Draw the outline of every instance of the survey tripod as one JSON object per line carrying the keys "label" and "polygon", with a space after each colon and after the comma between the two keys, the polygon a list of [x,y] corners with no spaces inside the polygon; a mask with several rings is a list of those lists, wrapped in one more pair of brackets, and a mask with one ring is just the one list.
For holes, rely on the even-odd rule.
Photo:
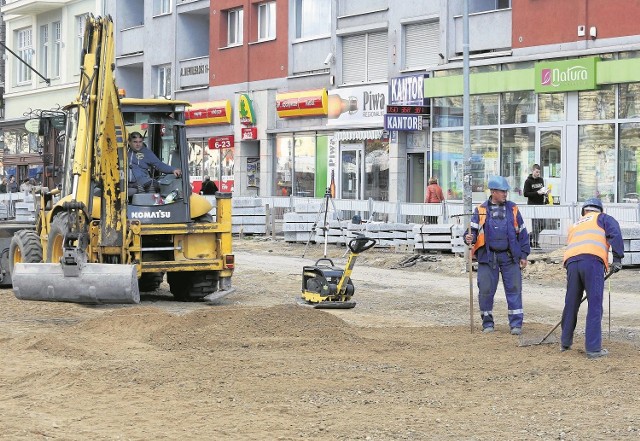
{"label": "survey tripod", "polygon": [[[314,223],[311,230],[302,255],[302,258],[304,258],[309,244],[313,236],[319,228],[324,231],[324,246],[323,257],[327,258],[328,230],[328,218],[329,204],[331,203],[333,210],[336,214],[337,221],[340,223],[341,219],[338,211],[332,198],[331,192],[331,188],[327,187],[324,197],[324,200],[318,212]],[[318,225],[322,217],[322,226],[318,227]]]}

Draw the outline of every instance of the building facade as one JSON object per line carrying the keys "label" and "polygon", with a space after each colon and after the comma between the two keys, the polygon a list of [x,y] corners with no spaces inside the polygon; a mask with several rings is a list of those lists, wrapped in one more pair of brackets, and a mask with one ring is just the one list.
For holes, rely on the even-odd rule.
{"label": "building facade", "polygon": [[[5,43],[8,50],[4,51],[5,64],[4,75],[3,118],[0,122],[3,158],[3,174],[14,175],[20,180],[29,177],[42,178],[43,167],[48,159],[42,155],[42,141],[38,135],[38,124],[26,124],[28,120],[36,117],[43,111],[57,111],[74,99],[77,93],[80,71],[80,55],[87,14],[101,15],[105,13],[103,0],[63,0],[54,2],[34,0],[5,0],[1,9],[5,30]],[[64,123],[62,119],[58,130],[63,131]]]}
{"label": "building facade", "polygon": [[[448,199],[462,199],[462,104],[463,0],[416,2],[337,0],[177,0],[119,0],[111,2],[118,32],[117,80],[130,96],[167,96],[192,102],[188,122],[194,176],[211,175],[221,188],[239,195],[288,195],[321,197],[330,186],[338,198],[422,202],[427,179],[432,175],[438,178]],[[556,203],[572,203],[597,195],[610,202],[636,201],[640,191],[635,171],[637,120],[637,54],[640,39],[632,21],[640,12],[636,3],[619,0],[573,0],[560,3],[547,0],[469,0],[470,24],[472,183],[475,201],[485,199],[488,175],[503,174],[513,186],[511,198],[522,202],[521,189],[533,163],[539,163]]]}

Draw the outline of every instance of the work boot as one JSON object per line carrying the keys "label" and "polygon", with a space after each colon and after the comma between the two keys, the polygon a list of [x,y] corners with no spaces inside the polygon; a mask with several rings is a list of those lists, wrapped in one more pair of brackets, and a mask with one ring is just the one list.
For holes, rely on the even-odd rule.
{"label": "work boot", "polygon": [[560,352],[563,352],[571,350],[571,346],[569,346],[561,345]]}
{"label": "work boot", "polygon": [[587,358],[590,359],[594,359],[606,356],[608,355],[608,350],[606,349],[602,349],[599,351],[595,352],[591,352],[587,351],[586,354]]}
{"label": "work boot", "polygon": [[494,332],[494,327],[492,326],[487,326],[489,327],[485,327],[482,332],[485,333],[490,333]]}
{"label": "work boot", "polygon": [[512,327],[511,330],[511,335],[521,335],[522,331],[523,330],[519,327]]}

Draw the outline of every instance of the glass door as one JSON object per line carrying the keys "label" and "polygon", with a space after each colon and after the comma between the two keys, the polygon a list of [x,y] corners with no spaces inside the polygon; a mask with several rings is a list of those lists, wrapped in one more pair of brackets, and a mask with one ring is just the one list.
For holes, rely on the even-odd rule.
{"label": "glass door", "polygon": [[562,128],[539,128],[537,137],[538,141],[538,150],[540,153],[540,164],[542,171],[542,176],[544,180],[545,186],[549,188],[555,204],[559,204],[563,202],[563,198],[564,192],[562,186],[562,180],[563,132]]}
{"label": "glass door", "polygon": [[411,153],[407,155],[407,202],[418,203],[423,203],[425,198],[425,153]]}
{"label": "glass door", "polygon": [[363,153],[362,146],[354,146],[351,145],[342,147],[341,152],[341,171],[340,194],[340,198],[345,199],[360,199],[362,196],[361,168]]}

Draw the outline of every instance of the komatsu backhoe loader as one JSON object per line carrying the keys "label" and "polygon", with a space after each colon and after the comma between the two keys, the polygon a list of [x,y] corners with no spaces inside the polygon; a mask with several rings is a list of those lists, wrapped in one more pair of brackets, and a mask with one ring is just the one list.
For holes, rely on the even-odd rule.
{"label": "komatsu backhoe loader", "polygon": [[[140,298],[139,292],[157,289],[166,273],[171,292],[176,299],[212,301],[230,293],[234,262],[232,251],[231,194],[221,193],[216,194],[215,220],[210,213],[213,207],[205,197],[192,193],[189,178],[188,155],[184,118],[187,102],[153,99],[119,99],[114,77],[114,49],[113,24],[110,17],[100,18],[89,17],[85,30],[79,91],[76,100],[65,108],[67,115],[66,138],[61,189],[41,196],[36,230],[19,230],[13,237],[9,253],[14,293],[20,299],[96,303],[138,303]],[[127,132],[140,131],[149,148],[164,162],[182,170],[182,176],[156,176],[160,190],[157,194],[139,193],[129,195],[128,182],[130,160],[126,142]]]}

